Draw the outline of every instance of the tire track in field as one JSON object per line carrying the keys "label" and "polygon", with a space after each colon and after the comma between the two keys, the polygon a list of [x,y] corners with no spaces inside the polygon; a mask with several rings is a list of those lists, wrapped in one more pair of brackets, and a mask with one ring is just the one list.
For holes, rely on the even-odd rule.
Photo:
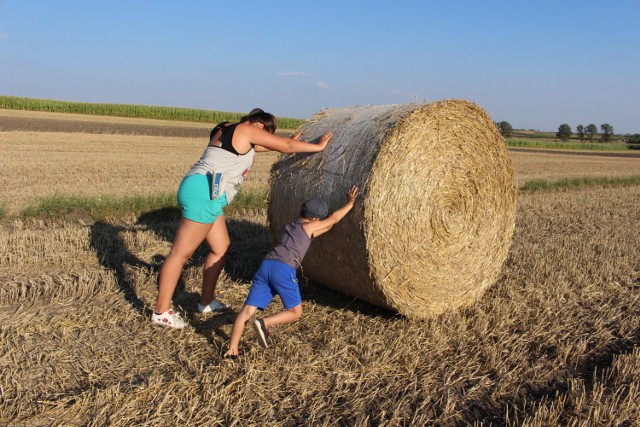
{"label": "tire track in field", "polygon": [[21,131],[79,133],[103,134],[141,135],[154,136],[184,137],[199,138],[207,138],[209,133],[208,125],[204,124],[202,128],[195,128],[180,126],[173,126],[144,124],[110,123],[95,121],[78,121],[51,119],[40,119],[13,117],[2,117],[0,121],[0,131]]}
{"label": "tire track in field", "polygon": [[[6,116],[0,116],[0,132],[18,131],[35,132],[85,133],[92,134],[109,134],[155,136],[195,138],[208,138],[210,130],[215,124],[200,123],[195,126],[185,126],[178,124],[183,122],[179,122],[174,126],[163,124],[142,123],[107,122],[96,120],[70,120],[51,118],[17,117]],[[275,133],[282,136],[290,136],[294,131],[278,129]]]}

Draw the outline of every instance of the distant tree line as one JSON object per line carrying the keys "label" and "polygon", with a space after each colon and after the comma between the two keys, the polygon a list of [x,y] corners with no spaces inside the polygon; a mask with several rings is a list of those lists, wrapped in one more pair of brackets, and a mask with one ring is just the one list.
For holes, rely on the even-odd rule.
{"label": "distant tree line", "polygon": [[[575,134],[580,141],[587,141],[592,142],[596,140],[603,142],[610,142],[614,140],[615,135],[613,126],[607,123],[601,124],[600,129],[601,133],[598,133],[598,127],[592,123],[586,126],[579,124],[576,128]],[[574,134],[570,125],[564,123],[559,126],[556,136],[562,141],[568,141]],[[512,136],[513,129],[510,123],[506,121],[494,122],[504,139]],[[629,148],[640,149],[640,134],[624,135],[624,141],[630,144]]]}
{"label": "distant tree line", "polygon": [[636,149],[640,150],[640,134],[635,133],[637,134],[629,135],[626,140],[628,147],[632,149]]}
{"label": "distant tree line", "polygon": [[[585,127],[581,124],[576,127],[576,136],[582,141],[586,140],[591,142],[598,137],[598,127],[594,124],[590,124]],[[601,133],[599,139],[602,142],[610,142],[614,140],[615,135],[613,126],[607,123],[600,125]],[[563,141],[567,140],[573,135],[571,128],[567,123],[562,123],[558,129],[556,136]],[[640,134],[636,134],[630,135],[628,134],[621,137],[628,144],[628,148],[635,149],[640,149]]]}
{"label": "distant tree line", "polygon": [[[592,123],[586,126],[579,124],[576,128],[576,136],[582,141],[586,140],[591,142],[598,137],[598,127]],[[613,126],[607,123],[600,125],[601,134],[600,132],[600,141],[604,142],[608,142],[612,141],[615,135]],[[556,136],[563,141],[567,141],[573,134],[571,127],[568,124],[564,123],[559,126]]]}

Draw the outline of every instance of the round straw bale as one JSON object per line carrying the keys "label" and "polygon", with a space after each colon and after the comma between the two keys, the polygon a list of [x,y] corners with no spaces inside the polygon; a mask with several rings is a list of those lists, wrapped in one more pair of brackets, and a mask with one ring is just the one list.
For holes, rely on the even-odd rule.
{"label": "round straw bale", "polygon": [[324,132],[332,131],[334,136],[323,153],[283,155],[272,167],[268,218],[272,236],[278,237],[285,225],[297,218],[301,204],[310,197],[322,197],[333,211],[343,205],[349,188],[355,183],[362,193],[352,211],[330,231],[313,242],[302,264],[303,275],[318,283],[412,318],[425,318],[448,309],[471,304],[496,280],[509,249],[514,229],[517,190],[505,142],[488,114],[476,104],[463,100],[445,100],[432,103],[354,107],[326,110],[317,114],[303,126],[304,140],[318,139]]}

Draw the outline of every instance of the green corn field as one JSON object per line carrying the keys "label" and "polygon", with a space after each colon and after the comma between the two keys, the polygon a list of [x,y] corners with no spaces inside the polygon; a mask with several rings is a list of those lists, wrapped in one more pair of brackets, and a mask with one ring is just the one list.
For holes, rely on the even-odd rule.
{"label": "green corn field", "polygon": [[[236,121],[246,113],[241,113],[185,108],[124,104],[93,103],[49,100],[0,95],[0,108],[18,110],[24,110],[94,115],[171,120],[213,123],[225,121]],[[278,127],[282,129],[297,129],[305,120],[292,118],[278,117]]]}

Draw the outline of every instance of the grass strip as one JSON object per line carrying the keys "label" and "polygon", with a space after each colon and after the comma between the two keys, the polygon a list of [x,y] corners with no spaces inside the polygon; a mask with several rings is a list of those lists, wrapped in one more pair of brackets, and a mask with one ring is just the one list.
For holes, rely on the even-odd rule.
{"label": "grass strip", "polygon": [[[24,218],[63,219],[76,216],[86,216],[95,221],[110,219],[119,219],[127,216],[153,213],[157,213],[156,218],[165,220],[180,219],[180,212],[177,204],[175,192],[157,195],[133,196],[116,197],[112,196],[100,196],[96,197],[60,195],[56,194],[44,197],[29,205],[21,212],[20,217]],[[616,187],[640,185],[640,175],[629,177],[590,177],[570,178],[552,181],[546,179],[530,180],[520,186],[520,191],[550,191],[560,189],[571,189],[587,187]],[[225,208],[225,215],[230,216],[248,212],[258,212],[266,209],[268,202],[268,192],[248,191],[238,193],[232,204]],[[7,208],[0,202],[0,219],[7,218]]]}
{"label": "grass strip", "polygon": [[640,185],[640,176],[631,176],[629,177],[590,177],[568,178],[555,181],[550,181],[546,179],[529,180],[519,188],[523,191],[538,191],[545,190],[568,189],[586,187],[615,187]]}
{"label": "grass strip", "polygon": [[0,220],[5,219],[7,215],[7,209],[6,205],[4,201],[0,201]]}
{"label": "grass strip", "polygon": [[268,191],[261,192],[257,191],[240,191],[235,197],[232,203],[225,208],[225,214],[230,215],[249,212],[254,212],[264,210],[267,208],[268,196]]}
{"label": "grass strip", "polygon": [[175,193],[156,195],[115,197],[109,195],[101,196],[80,196],[55,194],[41,198],[25,208],[19,215],[23,218],[36,218],[59,219],[75,215],[86,215],[95,220],[103,220],[107,218],[120,218],[132,214],[136,214],[169,207],[177,207]]}
{"label": "grass strip", "polygon": [[[8,109],[78,114],[139,118],[215,123],[226,121],[236,121],[245,114],[239,113],[199,109],[171,107],[124,104],[116,104],[94,103],[62,101],[0,95],[0,108]],[[302,119],[278,117],[278,127],[282,129],[297,129],[306,121]]]}
{"label": "grass strip", "polygon": [[[116,197],[108,195],[104,196],[85,196],[63,195],[56,194],[44,197],[27,206],[20,214],[21,218],[63,219],[76,216],[84,216],[96,221],[100,221],[108,219],[118,219],[128,216],[154,212],[158,214],[158,218],[171,219],[179,219],[180,215],[175,193],[166,193],[157,195],[147,195]],[[249,211],[257,211],[266,209],[267,203],[267,194],[263,192],[239,192],[232,204],[225,209],[225,214],[231,215]],[[0,204],[0,214],[6,215],[6,210],[3,211]]]}
{"label": "grass strip", "polygon": [[621,151],[635,148],[633,144],[619,143],[599,143],[577,142],[563,142],[545,141],[506,139],[508,147],[540,148],[551,149],[591,150],[598,151]]}

